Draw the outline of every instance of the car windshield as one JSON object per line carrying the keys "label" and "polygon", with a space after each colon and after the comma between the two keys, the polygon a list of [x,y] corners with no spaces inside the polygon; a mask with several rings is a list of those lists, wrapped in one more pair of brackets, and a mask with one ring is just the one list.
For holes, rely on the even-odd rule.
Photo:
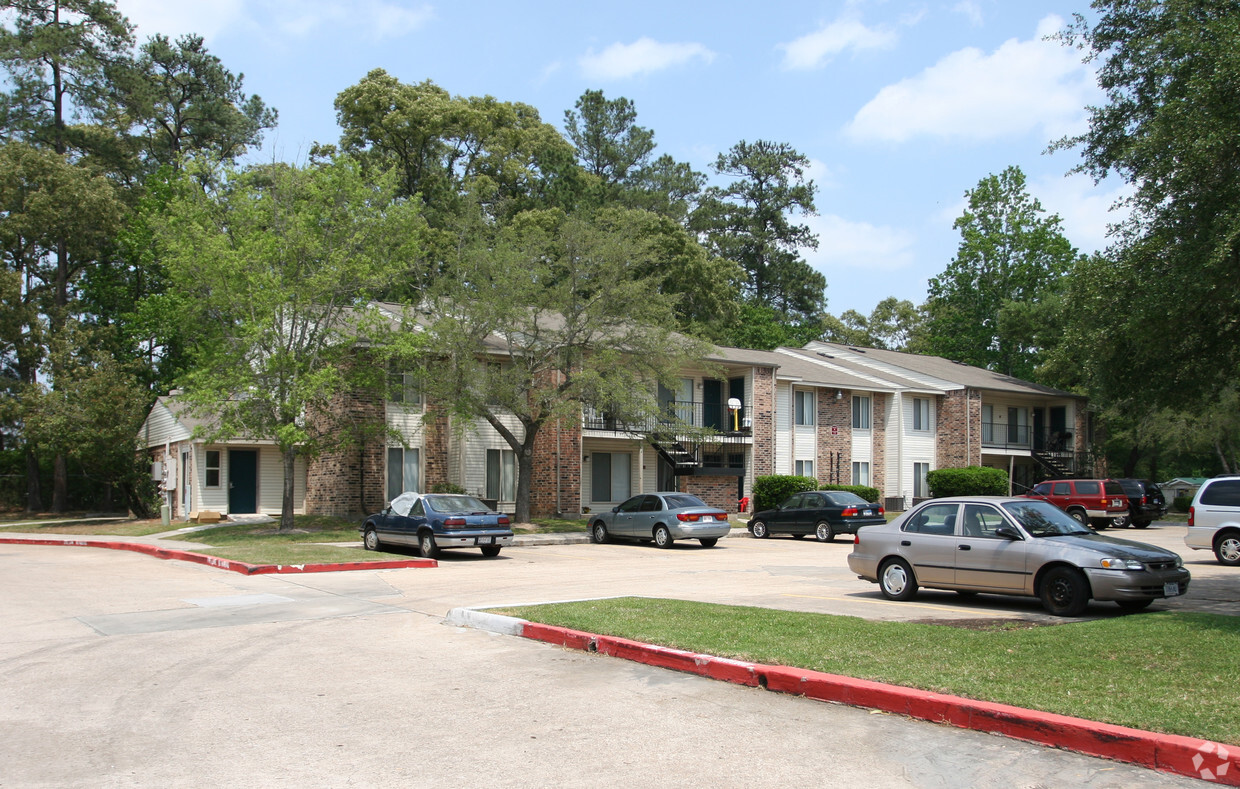
{"label": "car windshield", "polygon": [[1027,532],[1034,537],[1046,537],[1079,534],[1091,534],[1092,530],[1082,525],[1057,507],[1044,501],[1030,500],[1031,501],[1007,502],[1002,505],[1005,510],[1020,523]]}
{"label": "car windshield", "polygon": [[695,496],[684,494],[664,496],[669,509],[673,509],[695,507],[703,507],[707,506],[702,500]]}
{"label": "car windshield", "polygon": [[487,513],[491,511],[485,504],[475,497],[463,495],[439,495],[425,498],[425,503],[428,507],[438,513]]}

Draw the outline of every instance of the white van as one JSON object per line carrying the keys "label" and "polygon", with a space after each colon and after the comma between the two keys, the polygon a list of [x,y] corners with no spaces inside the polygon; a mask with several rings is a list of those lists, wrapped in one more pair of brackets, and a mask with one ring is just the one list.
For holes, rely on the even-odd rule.
{"label": "white van", "polygon": [[1240,566],[1240,474],[1208,479],[1198,490],[1189,509],[1188,526],[1185,542],[1188,547],[1199,550],[1213,550],[1219,562],[1227,566]]}

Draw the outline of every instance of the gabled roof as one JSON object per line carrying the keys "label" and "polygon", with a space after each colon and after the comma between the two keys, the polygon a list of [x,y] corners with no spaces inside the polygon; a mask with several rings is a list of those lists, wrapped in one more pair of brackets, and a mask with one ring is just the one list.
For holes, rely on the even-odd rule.
{"label": "gabled roof", "polygon": [[862,371],[849,370],[825,364],[820,364],[811,359],[787,352],[792,349],[780,348],[773,351],[766,351],[719,346],[714,355],[707,357],[707,361],[737,363],[755,366],[776,368],[776,379],[793,381],[807,385],[854,390],[883,391],[895,391],[897,387],[879,378],[867,375]]}
{"label": "gabled roof", "polygon": [[1085,399],[1079,395],[940,357],[880,349],[856,347],[816,340],[806,345],[800,352],[829,357],[833,361],[849,369],[867,370],[876,375],[899,382],[903,386],[914,389],[920,386],[950,390],[966,388],[1035,395]]}
{"label": "gabled roof", "polygon": [[[139,434],[140,439],[147,448],[161,445],[167,442],[178,442],[191,439],[198,428],[209,429],[215,426],[215,418],[194,416],[174,395],[158,397],[145,420]],[[275,443],[266,439],[252,439],[242,436],[236,436],[231,440],[249,443]],[[228,443],[225,439],[218,443]]]}

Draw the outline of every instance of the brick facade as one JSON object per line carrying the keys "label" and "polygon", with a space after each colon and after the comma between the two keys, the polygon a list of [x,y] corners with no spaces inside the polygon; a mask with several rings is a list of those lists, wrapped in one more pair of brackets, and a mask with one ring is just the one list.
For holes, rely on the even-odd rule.
{"label": "brick facade", "polygon": [[[386,504],[385,475],[385,446],[382,440],[373,438],[356,442],[346,442],[334,449],[328,449],[308,461],[305,503],[305,513],[352,517],[381,509]],[[385,420],[385,406],[381,393],[365,390],[360,390],[338,397],[331,405],[334,418],[372,430],[382,427]]]}
{"label": "brick facade", "polygon": [[709,505],[717,507],[726,512],[735,512],[737,505],[737,478],[732,476],[696,475],[679,477],[680,491],[694,495],[701,499]]}
{"label": "brick facade", "polygon": [[[893,399],[893,395],[881,393],[872,393],[872,432],[873,438],[871,450],[870,473],[870,486],[878,489],[880,493],[886,489],[886,452],[889,400]],[[852,484],[859,484],[854,480]]]}
{"label": "brick facade", "polygon": [[537,517],[557,517],[563,514],[577,515],[582,511],[582,433],[581,419],[563,419],[543,425],[535,442],[530,495],[530,515]]}
{"label": "brick facade", "polygon": [[845,391],[839,399],[834,396],[838,390],[828,389],[817,389],[817,401],[816,428],[817,440],[815,474],[820,484],[851,484],[852,443],[851,420],[851,394]]}
{"label": "brick facade", "polygon": [[753,388],[752,401],[749,405],[749,414],[752,421],[753,448],[752,459],[754,477],[773,474],[775,466],[775,424],[774,419],[775,397],[775,369],[766,367],[754,367],[753,372]]}
{"label": "brick facade", "polygon": [[981,407],[981,393],[974,390],[956,390],[939,397],[937,405],[937,439],[935,468],[956,468],[981,465],[981,440],[982,430]]}

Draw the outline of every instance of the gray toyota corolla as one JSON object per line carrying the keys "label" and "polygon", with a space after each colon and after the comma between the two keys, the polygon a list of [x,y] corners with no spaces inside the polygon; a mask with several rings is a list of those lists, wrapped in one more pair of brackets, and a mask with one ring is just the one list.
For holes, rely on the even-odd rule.
{"label": "gray toyota corolla", "polygon": [[1037,596],[1050,613],[1061,616],[1079,616],[1091,600],[1116,602],[1124,610],[1139,611],[1156,599],[1185,594],[1191,577],[1178,554],[1153,545],[1099,535],[1047,502],[1022,498],[957,497],[928,500],[887,524],[863,527],[858,532],[847,564],[861,579],[877,583],[885,598],[902,601],[912,599],[919,587],[954,590],[963,594],[986,593]]}

